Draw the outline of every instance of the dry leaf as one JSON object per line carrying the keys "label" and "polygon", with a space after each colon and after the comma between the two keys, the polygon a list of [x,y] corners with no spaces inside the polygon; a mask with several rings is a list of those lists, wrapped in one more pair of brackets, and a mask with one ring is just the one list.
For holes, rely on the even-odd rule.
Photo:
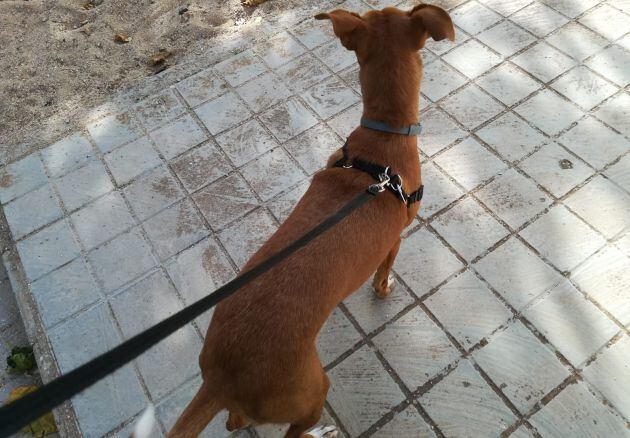
{"label": "dry leaf", "polygon": [[173,51],[165,50],[160,50],[162,51],[156,53],[149,58],[149,64],[155,66],[162,64],[173,54]]}
{"label": "dry leaf", "polygon": [[126,34],[122,33],[116,33],[114,37],[114,41],[118,43],[127,43],[131,41],[131,37]]}
{"label": "dry leaf", "polygon": [[[26,426],[21,430],[25,433],[29,433],[36,437],[42,437],[57,432],[57,429],[52,412],[49,412]],[[35,391],[38,388],[34,386],[23,386],[16,388],[10,393],[6,403],[11,402],[20,398],[31,392]]]}

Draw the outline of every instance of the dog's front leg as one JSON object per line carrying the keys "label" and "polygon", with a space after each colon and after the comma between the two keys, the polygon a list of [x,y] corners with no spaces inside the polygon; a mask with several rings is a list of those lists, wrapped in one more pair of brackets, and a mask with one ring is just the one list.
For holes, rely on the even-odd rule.
{"label": "dog's front leg", "polygon": [[399,250],[401,242],[400,237],[398,239],[386,257],[378,268],[374,276],[373,284],[376,294],[379,298],[386,298],[391,292],[394,281],[390,274],[393,264]]}

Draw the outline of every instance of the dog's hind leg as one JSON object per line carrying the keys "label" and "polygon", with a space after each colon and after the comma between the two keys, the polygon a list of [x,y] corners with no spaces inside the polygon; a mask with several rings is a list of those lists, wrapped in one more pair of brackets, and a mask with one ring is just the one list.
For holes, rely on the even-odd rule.
{"label": "dog's hind leg", "polygon": [[392,248],[375,273],[372,285],[374,287],[376,294],[379,298],[385,298],[390,294],[394,282],[393,277],[390,276],[391,270],[400,247],[401,239],[399,238]]}
{"label": "dog's hind leg", "polygon": [[245,427],[249,425],[250,423],[243,415],[234,411],[229,411],[229,415],[226,424],[226,429],[231,432]]}
{"label": "dog's hind leg", "polygon": [[197,437],[224,406],[209,392],[204,382],[195,396],[181,415],[167,436],[170,438],[192,438]]}

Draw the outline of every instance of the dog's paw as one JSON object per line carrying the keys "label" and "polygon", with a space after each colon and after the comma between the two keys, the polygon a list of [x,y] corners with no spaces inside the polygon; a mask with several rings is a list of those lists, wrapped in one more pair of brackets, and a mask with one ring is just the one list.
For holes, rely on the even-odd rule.
{"label": "dog's paw", "polygon": [[395,282],[394,277],[390,275],[387,280],[380,283],[381,284],[374,282],[373,286],[375,290],[377,297],[383,299],[387,297],[390,294],[394,287]]}
{"label": "dog's paw", "polygon": [[309,431],[304,437],[321,438],[337,438],[339,435],[338,429],[332,425],[328,425],[324,426],[319,426]]}

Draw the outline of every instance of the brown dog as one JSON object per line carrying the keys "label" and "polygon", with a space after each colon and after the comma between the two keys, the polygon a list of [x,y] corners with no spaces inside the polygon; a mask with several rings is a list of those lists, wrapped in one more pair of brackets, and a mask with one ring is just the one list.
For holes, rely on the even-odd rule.
{"label": "brown dog", "polygon": [[[390,291],[389,274],[400,245],[400,234],[416,215],[419,205],[408,208],[391,192],[386,191],[350,215],[337,225],[233,296],[218,305],[213,316],[200,357],[203,384],[170,433],[169,437],[196,437],[220,410],[229,409],[228,431],[251,424],[290,423],[286,437],[299,438],[319,421],[330,384],[318,357],[315,344],[318,333],[333,309],[376,271],[373,284],[379,297],[386,297]],[[368,12],[362,16],[341,10],[317,15],[316,19],[330,19],[336,35],[347,49],[355,51],[358,59],[364,107],[364,117],[384,122],[393,127],[403,127],[417,122],[422,65],[418,51],[429,37],[435,40],[454,39],[454,29],[449,14],[436,6],[420,5],[407,12],[392,8]],[[311,185],[290,216],[249,261],[243,270],[250,269],[300,237],[375,182],[371,176],[358,170],[330,167],[343,156],[339,150],[330,157],[327,168],[315,174]],[[402,177],[404,190],[409,194],[421,185],[419,156],[416,137],[387,133],[360,127],[349,136],[347,147],[349,157],[387,166]],[[309,432],[310,436],[335,436],[334,427]]]}

